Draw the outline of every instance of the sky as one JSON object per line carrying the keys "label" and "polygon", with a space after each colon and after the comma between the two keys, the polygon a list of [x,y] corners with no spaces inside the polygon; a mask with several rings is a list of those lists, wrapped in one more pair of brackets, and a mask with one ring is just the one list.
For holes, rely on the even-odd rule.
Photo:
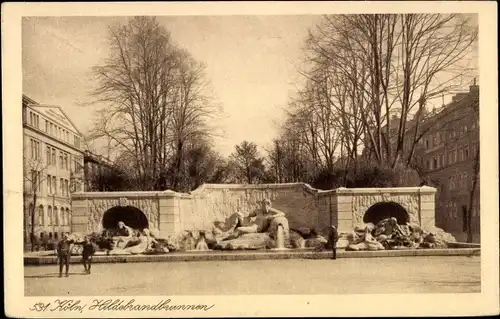
{"label": "sky", "polygon": [[[221,129],[222,135],[215,140],[215,148],[224,155],[228,155],[234,150],[234,146],[244,140],[255,142],[262,148],[268,145],[278,133],[276,125],[284,116],[283,110],[296,87],[295,83],[300,79],[297,69],[302,56],[302,47],[309,28],[313,28],[320,20],[321,16],[306,15],[302,16],[211,16],[157,17],[158,22],[170,31],[173,39],[179,46],[188,50],[196,59],[205,63],[207,78],[211,83],[216,101],[223,107],[223,115],[214,124]],[[83,134],[87,133],[92,126],[95,112],[98,107],[85,105],[90,100],[89,93],[95,84],[90,71],[93,66],[102,64],[108,53],[107,39],[109,26],[115,23],[126,23],[125,17],[31,17],[23,19],[22,37],[23,53],[23,93],[41,104],[59,105]],[[99,153],[106,155],[102,148],[103,143],[95,142],[91,147]]]}

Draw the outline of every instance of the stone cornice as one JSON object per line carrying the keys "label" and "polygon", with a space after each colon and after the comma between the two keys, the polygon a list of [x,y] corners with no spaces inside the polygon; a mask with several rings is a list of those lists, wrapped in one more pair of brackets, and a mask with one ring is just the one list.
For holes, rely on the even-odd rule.
{"label": "stone cornice", "polygon": [[382,188],[338,188],[331,191],[337,194],[379,194],[392,193],[390,194],[397,193],[413,193],[417,192],[421,194],[433,194],[437,191],[436,188],[431,187],[427,186],[420,187],[404,187]]}
{"label": "stone cornice", "polygon": [[190,193],[181,193],[170,190],[162,191],[133,191],[111,192],[89,192],[73,193],[71,197],[75,199],[92,198],[107,198],[126,197],[130,198],[139,197],[164,197],[191,198],[195,196],[204,194],[207,190],[214,189],[248,190],[253,189],[257,190],[276,189],[291,188],[302,187],[304,191],[313,194],[323,195],[334,194],[378,194],[395,193],[404,194],[408,193],[433,194],[436,192],[436,188],[426,186],[420,187],[405,187],[383,188],[340,188],[329,190],[318,190],[305,183],[285,183],[283,184],[204,184],[199,187]]}

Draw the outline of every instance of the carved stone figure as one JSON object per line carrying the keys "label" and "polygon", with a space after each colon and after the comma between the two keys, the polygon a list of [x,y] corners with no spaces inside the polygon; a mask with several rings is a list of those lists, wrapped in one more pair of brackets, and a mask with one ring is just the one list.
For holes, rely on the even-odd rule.
{"label": "carved stone figure", "polygon": [[[271,207],[271,201],[267,198],[261,201],[261,206],[246,216],[242,212],[238,212],[231,215],[225,223],[218,222],[214,223],[214,233],[222,249],[238,247],[242,247],[242,249],[256,249],[261,246],[269,247],[273,245],[272,241],[276,240],[276,233],[279,225],[283,226],[285,242],[289,243],[289,225],[284,213],[276,209]],[[261,238],[262,245],[258,244],[260,236]],[[263,234],[262,236],[256,235],[249,236],[252,234]]]}

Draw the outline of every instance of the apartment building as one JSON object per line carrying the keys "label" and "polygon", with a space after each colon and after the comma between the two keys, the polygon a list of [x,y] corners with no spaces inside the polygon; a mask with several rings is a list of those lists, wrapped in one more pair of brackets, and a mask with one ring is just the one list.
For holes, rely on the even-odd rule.
{"label": "apartment building", "polygon": [[428,131],[423,135],[415,154],[420,161],[430,184],[438,189],[436,201],[436,225],[451,233],[460,240],[465,240],[467,232],[467,209],[469,208],[471,195],[474,199],[472,207],[472,223],[471,227],[474,241],[479,242],[480,222],[479,177],[477,177],[477,185],[473,195],[471,191],[475,176],[474,167],[479,146],[479,86],[473,85],[469,87],[469,92],[460,93],[455,95],[450,103],[439,112],[428,117],[423,126],[430,125]]}
{"label": "apartment building", "polygon": [[[479,145],[479,86],[474,82],[467,92],[458,93],[453,96],[451,102],[438,109],[430,111],[424,110],[417,120],[413,119],[407,122],[403,150],[404,158],[408,159],[412,153],[412,166],[418,169],[429,185],[437,188],[436,199],[436,225],[453,234],[458,240],[465,241],[467,234],[467,212],[470,202],[472,187],[475,178],[474,166]],[[472,196],[474,200],[472,208],[471,228],[474,242],[479,242],[480,232],[480,220],[479,179],[477,179],[476,188]],[[395,148],[399,124],[400,111],[395,109],[391,117],[390,138],[389,143]]]}
{"label": "apartment building", "polygon": [[59,106],[53,106],[43,105],[23,95],[22,102],[23,129],[24,205],[24,239],[29,240],[32,227],[32,221],[31,212],[34,212],[34,234],[39,237],[42,232],[53,238],[60,238],[62,233],[71,231],[71,192],[83,191],[83,152],[81,148],[81,142],[82,136],[71,120]]}

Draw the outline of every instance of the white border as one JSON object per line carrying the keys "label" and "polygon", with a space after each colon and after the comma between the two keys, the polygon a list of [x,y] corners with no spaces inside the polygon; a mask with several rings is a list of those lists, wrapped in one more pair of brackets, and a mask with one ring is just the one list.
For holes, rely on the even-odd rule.
{"label": "white border", "polygon": [[[474,315],[499,314],[499,270],[498,196],[497,83],[497,2],[388,2],[286,2],[145,3],[2,3],[2,92],[3,117],[4,226],[5,294],[6,315],[13,316],[101,317],[108,316],[120,317],[205,316],[356,316]],[[61,16],[186,15],[283,15],[337,13],[399,13],[403,12],[456,13],[478,13],[480,26],[479,43],[481,104],[480,109],[481,180],[481,231],[482,253],[481,258],[482,292],[477,294],[359,295],[339,295],[219,296],[193,296],[171,297],[177,303],[215,303],[216,307],[206,313],[166,313],[144,312],[140,313],[94,312],[72,313],[32,313],[27,310],[34,301],[55,299],[49,298],[24,297],[24,289],[22,251],[22,212],[22,144],[21,108],[22,84],[21,59],[21,16]],[[163,297],[135,297],[137,303],[157,301]],[[93,298],[80,298],[88,301]]]}

